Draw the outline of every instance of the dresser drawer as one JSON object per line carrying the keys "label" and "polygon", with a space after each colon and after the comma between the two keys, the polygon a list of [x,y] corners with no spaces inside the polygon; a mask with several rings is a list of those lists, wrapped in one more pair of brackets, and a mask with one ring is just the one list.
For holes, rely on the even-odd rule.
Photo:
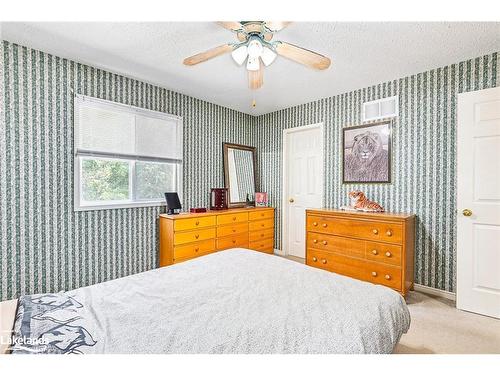
{"label": "dresser drawer", "polygon": [[366,247],[366,259],[371,261],[380,262],[400,266],[401,262],[402,247],[397,245],[393,245],[375,242],[365,241]]}
{"label": "dresser drawer", "polygon": [[348,257],[333,255],[330,260],[330,269],[334,272],[362,280],[374,283],[385,285],[398,290],[401,290],[401,268],[384,264],[360,260]]}
{"label": "dresser drawer", "polygon": [[307,249],[306,254],[306,264],[310,266],[327,270],[332,271],[331,267],[333,258],[333,254],[328,252],[317,250],[311,249]]}
{"label": "dresser drawer", "polygon": [[259,210],[249,212],[249,220],[252,221],[257,220],[270,219],[274,218],[274,210],[263,210],[259,209]]}
{"label": "dresser drawer", "polygon": [[401,290],[402,285],[401,274],[401,268],[384,264],[372,262],[367,262],[362,279],[373,283],[380,284],[390,287],[394,289]]}
{"label": "dresser drawer", "polygon": [[274,219],[267,219],[265,220],[253,221],[249,222],[249,230],[252,231],[264,230],[267,229],[274,228]]}
{"label": "dresser drawer", "polygon": [[256,231],[254,231],[249,233],[249,241],[257,241],[270,238],[274,238],[274,228],[271,228],[262,230]]}
{"label": "dresser drawer", "polygon": [[201,217],[194,218],[178,219],[174,221],[174,231],[190,230],[194,229],[201,228],[211,227],[216,225],[216,216],[199,216]]}
{"label": "dresser drawer", "polygon": [[239,213],[228,214],[218,215],[217,218],[217,224],[220,225],[235,223],[239,223],[248,221],[248,213],[246,212],[241,212]]}
{"label": "dresser drawer", "polygon": [[219,238],[217,240],[217,249],[220,250],[237,247],[248,247],[248,234],[244,233],[246,234],[241,234]]}
{"label": "dresser drawer", "polygon": [[310,232],[307,235],[307,247],[325,251],[337,253],[345,255],[365,259],[365,241],[320,233]]}
{"label": "dresser drawer", "polygon": [[345,257],[328,252],[311,249],[307,249],[307,253],[306,264],[315,267],[320,268],[346,276],[374,283],[381,284],[399,290],[401,289],[401,268],[374,262],[370,262],[355,258]]}
{"label": "dresser drawer", "polygon": [[200,241],[208,239],[216,238],[216,228],[210,228],[208,229],[204,229],[182,232],[176,232],[174,235],[174,245],[187,244],[185,243]]}
{"label": "dresser drawer", "polygon": [[242,223],[240,224],[227,225],[219,226],[217,228],[217,237],[221,237],[230,235],[239,234],[245,233],[248,232],[248,223]]}
{"label": "dresser drawer", "polygon": [[402,243],[403,232],[401,224],[391,223],[380,221],[356,220],[352,219],[333,218],[310,215],[307,218],[307,230],[317,232],[337,235],[385,242],[398,243]]}
{"label": "dresser drawer", "polygon": [[182,259],[187,258],[191,258],[209,253],[215,251],[215,239],[210,239],[212,240],[207,240],[174,247],[174,260]]}
{"label": "dresser drawer", "polygon": [[270,239],[266,239],[258,241],[253,241],[249,242],[249,249],[251,249],[260,251],[273,254],[274,250],[274,239],[272,238],[268,238]]}

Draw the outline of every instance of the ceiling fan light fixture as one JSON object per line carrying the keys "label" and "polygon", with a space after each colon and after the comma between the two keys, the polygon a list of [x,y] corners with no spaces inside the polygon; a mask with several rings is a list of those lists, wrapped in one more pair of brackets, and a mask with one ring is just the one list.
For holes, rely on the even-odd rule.
{"label": "ceiling fan light fixture", "polygon": [[248,46],[248,54],[250,58],[257,58],[261,56],[263,51],[263,46],[259,39],[256,36],[249,41]]}
{"label": "ceiling fan light fixture", "polygon": [[262,53],[261,57],[263,62],[266,65],[264,66],[268,66],[276,59],[277,55],[273,50],[267,47],[264,47]]}
{"label": "ceiling fan light fixture", "polygon": [[248,50],[246,45],[244,45],[237,48],[232,51],[231,55],[233,59],[237,64],[241,66],[244,62],[246,59],[248,55]]}
{"label": "ceiling fan light fixture", "polygon": [[247,63],[247,70],[252,71],[258,71],[260,68],[260,64],[259,57],[255,57],[253,58],[249,56]]}

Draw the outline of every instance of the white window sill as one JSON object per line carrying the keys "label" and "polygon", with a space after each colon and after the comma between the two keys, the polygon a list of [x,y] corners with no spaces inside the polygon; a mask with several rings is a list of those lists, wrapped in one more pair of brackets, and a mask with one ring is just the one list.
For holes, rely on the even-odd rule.
{"label": "white window sill", "polygon": [[109,203],[103,204],[94,204],[79,206],[75,204],[74,212],[83,211],[106,210],[114,209],[133,208],[163,206],[167,205],[165,201],[149,201],[145,202],[122,202],[113,204]]}

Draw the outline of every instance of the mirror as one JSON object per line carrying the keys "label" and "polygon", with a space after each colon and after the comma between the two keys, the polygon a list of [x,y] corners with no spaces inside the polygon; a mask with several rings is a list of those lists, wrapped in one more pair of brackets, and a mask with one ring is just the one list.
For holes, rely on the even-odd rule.
{"label": "mirror", "polygon": [[224,172],[225,186],[229,191],[228,207],[242,207],[246,205],[248,196],[249,201],[253,203],[255,199],[256,186],[255,159],[255,147],[246,146],[228,143],[223,143],[224,163]]}

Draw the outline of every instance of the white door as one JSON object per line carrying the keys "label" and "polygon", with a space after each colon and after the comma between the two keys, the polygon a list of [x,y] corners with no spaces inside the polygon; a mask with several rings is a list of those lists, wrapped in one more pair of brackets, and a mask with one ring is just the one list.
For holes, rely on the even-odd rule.
{"label": "white door", "polygon": [[297,128],[284,130],[284,153],[283,158],[284,162],[283,201],[284,208],[283,237],[283,249],[285,254],[305,258],[305,209],[322,207],[323,193],[323,124],[318,124]]}
{"label": "white door", "polygon": [[493,88],[469,93],[459,94],[458,103],[457,148],[457,174],[458,178],[457,193],[458,222],[457,235],[457,308],[493,317],[500,318],[500,88]]}

